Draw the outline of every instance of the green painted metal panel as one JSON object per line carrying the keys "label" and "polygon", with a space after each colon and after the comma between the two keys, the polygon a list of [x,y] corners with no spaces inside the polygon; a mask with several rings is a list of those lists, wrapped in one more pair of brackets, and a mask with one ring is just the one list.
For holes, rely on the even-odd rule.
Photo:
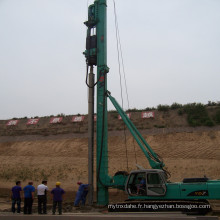
{"label": "green painted metal panel", "polygon": [[[165,196],[133,196],[129,195],[129,199],[136,200],[140,199],[143,200],[176,200],[174,199],[181,200],[188,200],[201,199],[199,200],[206,199],[210,200],[213,199],[220,200],[220,182],[218,181],[214,181],[213,183],[209,182],[205,183],[166,183],[167,191]],[[209,194],[203,195],[203,194],[207,189],[208,193]],[[187,189],[183,191],[182,192],[183,189]],[[191,196],[189,195],[192,194]]]}
{"label": "green painted metal panel", "polygon": [[107,143],[108,139],[107,132],[107,98],[105,95],[107,88],[107,74],[108,70],[107,63],[107,31],[106,26],[107,22],[106,9],[107,5],[106,4],[106,0],[96,0],[95,4],[97,12],[97,18],[98,22],[96,26],[97,40],[97,80],[99,80],[97,86],[97,146],[97,205],[104,205],[108,204],[109,199],[108,194],[108,189],[105,185],[109,185],[110,179],[108,175],[108,147]]}
{"label": "green painted metal panel", "polygon": [[215,180],[211,181],[208,181],[208,186],[207,186],[209,193],[209,197],[213,199],[220,199],[220,180],[216,181]]}

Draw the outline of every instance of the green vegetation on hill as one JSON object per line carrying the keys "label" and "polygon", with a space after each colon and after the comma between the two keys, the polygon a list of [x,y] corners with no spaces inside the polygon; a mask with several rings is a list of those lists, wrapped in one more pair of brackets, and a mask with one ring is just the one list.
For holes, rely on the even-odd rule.
{"label": "green vegetation on hill", "polygon": [[214,120],[216,124],[220,124],[220,108],[219,108],[216,113],[214,119]]}
{"label": "green vegetation on hill", "polygon": [[207,107],[212,106],[216,106],[216,107],[220,106],[220,102],[217,103],[209,101],[207,105],[206,105],[199,103],[191,103],[184,105],[182,105],[177,103],[173,103],[171,106],[167,105],[158,105],[157,108],[158,111],[162,111],[166,112],[170,110],[178,109],[178,114],[180,115],[187,114],[187,120],[190,126],[196,127],[197,126],[213,126],[216,124],[220,124],[220,109],[218,110],[214,116],[215,117],[210,117],[207,110]]}
{"label": "green vegetation on hill", "polygon": [[184,105],[179,104],[177,103],[173,103],[171,106],[167,105],[158,105],[157,109],[159,110],[157,111],[162,111],[166,112],[170,110],[178,109],[178,114],[180,115],[187,114],[187,120],[190,126],[196,127],[197,126],[213,126],[216,124],[220,124],[220,108],[219,109],[214,116],[214,117],[209,116],[207,109],[207,107],[213,106],[218,108],[218,106],[220,106],[220,102],[217,103],[209,101],[207,105],[206,105],[199,103],[191,103]]}
{"label": "green vegetation on hill", "polygon": [[[214,116],[215,117],[210,117],[207,110],[207,107],[213,106],[218,108],[218,106],[220,106],[220,102],[213,102],[209,101],[207,105],[206,105],[199,103],[191,103],[184,105],[177,103],[173,103],[171,106],[167,105],[158,105],[156,109],[159,111],[163,112],[167,112],[170,110],[174,110],[178,109],[178,114],[180,115],[187,114],[187,120],[190,126],[196,127],[197,126],[213,126],[216,124],[220,124],[220,108],[219,109]],[[138,110],[134,108],[135,109],[130,109],[126,112],[134,112],[150,110],[155,110],[155,108],[148,108],[140,110]]]}
{"label": "green vegetation on hill", "polygon": [[209,116],[206,108],[203,104],[199,103],[191,103],[193,104],[188,104],[183,106],[183,112],[187,114],[187,118],[189,125],[194,127],[199,126],[203,126],[201,125],[208,126],[214,126],[214,123],[210,116]]}

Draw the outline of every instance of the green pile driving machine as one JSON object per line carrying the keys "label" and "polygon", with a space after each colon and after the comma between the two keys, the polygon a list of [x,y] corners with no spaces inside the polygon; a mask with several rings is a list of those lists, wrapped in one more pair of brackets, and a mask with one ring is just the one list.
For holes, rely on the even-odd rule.
{"label": "green pile driving machine", "polygon": [[[107,22],[106,10],[107,6],[106,0],[95,0],[93,4],[88,7],[88,20],[84,23],[87,27],[86,49],[84,53],[87,65],[87,77],[89,70],[92,72],[94,66],[97,66],[97,82],[88,86],[91,88],[97,87],[97,99],[96,140],[97,146],[96,165],[97,205],[109,205],[109,199],[108,188],[116,188],[127,191],[128,199],[126,203],[131,202],[135,203],[135,202],[148,204],[152,203],[164,204],[162,203],[171,204],[179,204],[183,205],[192,204],[196,206],[204,206],[208,204],[208,200],[220,200],[220,180],[210,180],[206,177],[200,178],[187,178],[180,182],[168,182],[168,174],[164,168],[166,166],[163,162],[148,144],[115,99],[107,89],[107,74],[109,71],[107,64]],[[108,97],[113,104],[146,157],[147,158],[152,169],[141,169],[133,171],[129,174],[125,172],[117,172],[113,177],[108,175],[108,136],[107,113],[107,99]],[[142,182],[142,186],[140,190],[138,187],[138,182],[141,178]]]}

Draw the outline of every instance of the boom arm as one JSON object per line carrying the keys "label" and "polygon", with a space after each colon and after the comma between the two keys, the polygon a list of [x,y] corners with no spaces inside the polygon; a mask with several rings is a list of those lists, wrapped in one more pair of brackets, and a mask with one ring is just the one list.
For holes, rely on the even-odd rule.
{"label": "boom arm", "polygon": [[111,96],[110,92],[107,92],[107,95],[114,106],[120,115],[122,119],[127,126],[132,135],[135,139],[141,149],[148,160],[150,165],[153,169],[164,169],[162,168],[166,165],[158,158],[158,156],[152,149],[140,133],[131,121],[123,110],[115,99],[115,98]]}

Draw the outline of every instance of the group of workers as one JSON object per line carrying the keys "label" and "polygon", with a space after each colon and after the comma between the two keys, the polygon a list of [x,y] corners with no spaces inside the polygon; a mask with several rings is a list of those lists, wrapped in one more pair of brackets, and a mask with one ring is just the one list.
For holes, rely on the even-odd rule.
{"label": "group of workers", "polygon": [[[31,181],[22,189],[21,185],[21,181],[17,181],[16,184],[11,190],[12,208],[12,212],[15,213],[15,212],[20,213],[21,211],[21,201],[24,196],[24,206],[23,213],[26,214],[32,214],[32,207],[34,199],[35,191],[35,187],[33,186],[33,182]],[[47,195],[49,191],[46,180],[44,180],[41,184],[37,186],[38,209],[38,214],[47,214]],[[61,187],[60,188],[61,184],[60,182],[56,182],[56,187],[52,189],[50,193],[53,203],[52,210],[52,214],[55,215],[57,206],[58,206],[58,211],[59,215],[62,215],[62,203],[64,196],[65,192]],[[86,199],[86,197],[88,193],[88,184],[84,184],[80,181],[76,183],[80,186],[76,194],[75,203],[74,201],[74,206],[79,206],[81,200],[81,205],[85,205]],[[15,208],[17,203],[17,209]],[[23,190],[23,195],[22,193]]]}

